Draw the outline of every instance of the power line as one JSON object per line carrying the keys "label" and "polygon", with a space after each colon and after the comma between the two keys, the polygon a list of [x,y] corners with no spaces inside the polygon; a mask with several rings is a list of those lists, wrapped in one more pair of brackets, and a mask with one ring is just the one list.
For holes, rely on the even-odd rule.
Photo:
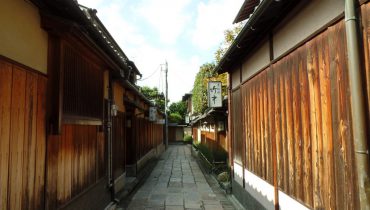
{"label": "power line", "polygon": [[149,76],[145,78],[139,79],[139,81],[143,81],[152,77],[153,75],[154,77],[154,74],[160,69],[159,66],[160,68],[160,64],[155,71]]}

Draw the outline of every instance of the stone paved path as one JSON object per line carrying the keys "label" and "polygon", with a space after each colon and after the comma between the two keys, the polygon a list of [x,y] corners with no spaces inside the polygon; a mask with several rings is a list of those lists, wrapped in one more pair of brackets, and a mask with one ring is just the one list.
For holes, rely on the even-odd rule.
{"label": "stone paved path", "polygon": [[164,209],[168,210],[197,209],[213,210],[226,209],[235,209],[224,193],[219,187],[217,183],[213,180],[206,180],[206,178],[199,167],[196,161],[191,155],[189,146],[185,145],[170,145],[167,151],[164,153],[149,177],[145,182],[133,196],[128,204],[126,204],[126,208],[135,210],[146,209]]}

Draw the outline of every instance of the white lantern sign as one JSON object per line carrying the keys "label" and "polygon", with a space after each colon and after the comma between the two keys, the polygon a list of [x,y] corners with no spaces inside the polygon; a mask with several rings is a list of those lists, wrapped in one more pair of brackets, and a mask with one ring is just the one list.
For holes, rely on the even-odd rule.
{"label": "white lantern sign", "polygon": [[208,84],[208,107],[213,107],[211,108],[218,107],[222,107],[222,83],[219,81],[209,81]]}

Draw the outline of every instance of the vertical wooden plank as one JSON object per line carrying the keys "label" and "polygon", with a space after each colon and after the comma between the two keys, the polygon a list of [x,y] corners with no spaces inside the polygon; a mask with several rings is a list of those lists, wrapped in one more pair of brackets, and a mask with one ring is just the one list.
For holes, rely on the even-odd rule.
{"label": "vertical wooden plank", "polygon": [[73,130],[70,128],[72,127],[66,127],[65,130],[66,131],[65,136],[65,152],[64,150],[65,156],[65,170],[64,191],[64,197],[66,200],[70,200],[72,196],[72,172],[73,174],[72,166],[72,162],[73,142]]}
{"label": "vertical wooden plank", "polygon": [[277,184],[280,189],[281,188],[283,187],[283,160],[282,149],[281,122],[281,114],[280,93],[280,81],[279,77],[280,69],[280,64],[279,62],[273,67],[274,71],[274,100],[275,104],[274,105],[275,111],[274,109],[275,117],[274,115],[275,129],[275,134],[276,156],[276,160]]}
{"label": "vertical wooden plank", "polygon": [[[366,80],[366,88],[367,100],[369,101],[370,99],[370,4],[365,4],[361,6],[361,10],[362,30],[363,43],[364,51],[364,63]],[[368,123],[370,120],[370,104],[368,101],[367,106],[368,104],[368,111],[367,115],[368,119]]]}
{"label": "vertical wooden plank", "polygon": [[268,127],[269,123],[268,116],[268,99],[269,101],[268,95],[267,76],[267,70],[269,69],[265,69],[263,73],[263,97],[262,95],[263,101],[263,132],[264,150],[264,154],[266,163],[265,166],[265,179],[269,182],[271,183],[271,176],[272,178],[271,171],[271,160],[270,155],[271,157],[271,152],[269,149],[270,144],[269,139]]}
{"label": "vertical wooden plank", "polygon": [[249,128],[250,130],[250,136],[249,140],[250,150],[249,154],[250,158],[250,171],[254,171],[254,146],[255,146],[253,142],[254,136],[254,132],[253,127],[254,129],[253,114],[253,96],[252,87],[248,82],[248,91],[249,95],[248,97],[249,115],[248,117],[250,121],[249,125],[250,124]]}
{"label": "vertical wooden plank", "polygon": [[64,200],[64,159],[64,149],[65,139],[66,127],[64,126],[62,126],[62,130],[60,138],[59,137],[58,142],[55,142],[56,146],[57,151],[58,149],[57,164],[57,184],[56,189],[57,195],[57,205],[58,207],[62,205]]}
{"label": "vertical wooden plank", "polygon": [[9,209],[8,200],[8,190],[9,168],[9,151],[11,123],[11,119],[12,83],[13,80],[12,75],[12,65],[4,61],[0,60],[0,120],[0,187],[0,209]]}
{"label": "vertical wooden plank", "polygon": [[47,172],[46,201],[46,209],[56,209],[57,207],[57,190],[58,182],[57,178],[58,174],[58,151],[59,153],[58,147],[60,139],[60,136],[54,135],[50,135],[49,137],[48,135],[47,152]]}
{"label": "vertical wooden plank", "polygon": [[285,163],[288,167],[288,173],[286,174],[288,179],[288,193],[292,196],[296,196],[295,189],[295,180],[296,176],[295,171],[295,162],[294,137],[293,133],[294,129],[293,119],[292,98],[292,72],[294,67],[293,64],[293,56],[295,56],[295,52],[291,53],[293,54],[287,57],[287,66],[286,70],[284,74],[285,92],[286,121],[287,147],[286,153],[289,161]]}
{"label": "vertical wooden plank", "polygon": [[26,76],[26,81],[25,104],[25,111],[24,124],[25,130],[24,134],[23,169],[23,184],[22,188],[24,191],[22,202],[23,202],[22,206],[27,209],[32,209],[34,205],[34,192],[35,160],[36,134],[37,107],[37,75],[33,73],[28,72]]}
{"label": "vertical wooden plank", "polygon": [[42,76],[38,76],[37,87],[37,118],[36,133],[35,166],[35,172],[34,181],[35,185],[34,192],[34,200],[35,200],[33,209],[44,209],[45,201],[44,203],[45,195],[45,176],[46,164],[45,160],[46,154],[46,99],[46,93],[47,79]]}
{"label": "vertical wooden plank", "polygon": [[320,109],[319,88],[320,84],[319,83],[317,61],[317,49],[316,40],[311,40],[307,45],[308,50],[307,57],[307,66],[309,87],[310,99],[310,125],[311,129],[312,149],[312,162],[313,190],[313,208],[323,208],[323,202],[320,187],[320,172],[319,174],[320,157],[319,144],[321,135],[319,131],[320,123],[321,119],[320,114]]}
{"label": "vertical wooden plank", "polygon": [[310,106],[310,102],[308,85],[307,68],[307,47],[303,46],[301,51],[299,53],[299,70],[300,92],[300,103],[301,111],[300,109],[301,114],[302,132],[302,141],[303,149],[302,147],[303,154],[302,152],[303,162],[303,177],[304,201],[308,206],[312,206],[312,170],[311,172],[312,164],[311,150],[310,121],[310,112],[309,114]]}
{"label": "vertical wooden plank", "polygon": [[278,201],[278,183],[277,162],[277,157],[276,132],[275,125],[276,121],[275,118],[276,114],[275,105],[275,90],[274,75],[274,71],[273,66],[270,66],[267,72],[268,86],[268,94],[269,104],[268,102],[269,124],[270,142],[271,144],[270,149],[272,156],[271,154],[272,168],[272,181],[274,188],[274,203],[275,209],[278,209],[279,202]]}
{"label": "vertical wooden plank", "polygon": [[328,209],[335,209],[335,200],[334,173],[333,149],[332,128],[331,100],[330,80],[329,53],[328,34],[331,32],[325,32],[318,47],[319,57],[319,71],[320,89],[322,116],[322,165],[322,175],[320,185],[322,186],[323,194],[324,207]]}
{"label": "vertical wooden plank", "polygon": [[280,90],[279,88],[280,98],[281,116],[280,114],[281,120],[281,136],[282,134],[281,141],[282,145],[281,152],[282,157],[283,155],[282,164],[282,171],[283,169],[282,176],[283,180],[282,189],[286,192],[288,192],[289,182],[289,166],[288,155],[287,150],[288,152],[287,137],[287,131],[286,126],[287,128],[286,109],[286,103],[285,88],[284,75],[287,68],[286,58],[281,61],[281,64],[279,74]]}
{"label": "vertical wooden plank", "polygon": [[8,209],[22,209],[22,201],[23,191],[22,187],[23,183],[22,181],[23,165],[24,138],[24,127],[25,107],[26,77],[26,73],[24,70],[14,66],[13,69],[12,96],[11,115],[11,128],[10,151],[10,157],[9,178],[10,176],[9,185],[9,193],[8,197],[10,204]]}
{"label": "vertical wooden plank", "polygon": [[256,125],[256,143],[257,147],[256,154],[257,158],[256,159],[257,161],[256,166],[256,174],[260,177],[262,177],[261,171],[262,167],[261,150],[261,145],[260,136],[261,132],[260,127],[261,129],[260,114],[260,109],[259,102],[261,98],[260,96],[260,92],[259,83],[260,85],[259,75],[257,75],[253,80],[253,81],[255,88],[255,107],[256,113],[255,111],[256,119],[255,123]]}
{"label": "vertical wooden plank", "polygon": [[344,182],[345,189],[346,194],[345,201],[345,207],[349,209],[356,209],[356,205],[358,202],[357,192],[355,179],[356,179],[354,167],[353,143],[353,139],[351,126],[350,95],[348,76],[348,66],[347,59],[346,38],[344,21],[340,21],[336,26],[338,30],[336,34],[340,42],[336,43],[338,45],[339,57],[338,62],[339,69],[338,73],[337,82],[339,94],[339,104],[338,102],[340,119],[339,132],[340,130],[339,139],[339,143],[338,141],[340,147],[338,151],[343,161]]}
{"label": "vertical wooden plank", "polygon": [[302,125],[301,118],[301,109],[300,104],[301,106],[300,92],[299,69],[300,67],[298,62],[298,58],[303,48],[299,48],[296,52],[296,54],[293,58],[292,71],[292,106],[294,130],[294,141],[295,161],[294,159],[295,165],[295,195],[299,200],[304,201],[303,192],[304,190],[302,189],[303,185],[303,180],[302,165],[303,161],[302,150],[302,136],[301,123]]}

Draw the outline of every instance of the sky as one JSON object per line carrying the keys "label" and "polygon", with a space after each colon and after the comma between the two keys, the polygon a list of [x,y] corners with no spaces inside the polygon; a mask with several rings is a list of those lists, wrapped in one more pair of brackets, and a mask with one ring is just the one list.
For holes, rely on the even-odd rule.
{"label": "sky", "polygon": [[201,65],[205,63],[214,61],[214,54],[221,44],[224,38],[224,31],[233,27],[232,23],[244,0],[78,0],[78,3],[91,8],[97,9],[97,15],[129,59],[133,61],[143,76],[138,82],[139,86],[157,87],[160,91],[164,91],[165,84],[164,79],[164,64],[167,60],[168,66],[168,81],[169,87],[168,91],[170,103],[180,101],[185,93],[189,93],[192,89],[195,77]]}

